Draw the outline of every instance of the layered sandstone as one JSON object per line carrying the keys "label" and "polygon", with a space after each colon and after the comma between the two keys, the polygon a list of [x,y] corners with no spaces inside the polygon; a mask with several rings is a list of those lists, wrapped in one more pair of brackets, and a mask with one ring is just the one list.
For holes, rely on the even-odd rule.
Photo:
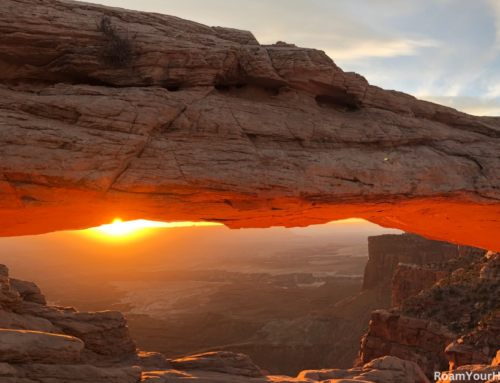
{"label": "layered sandstone", "polygon": [[422,265],[433,262],[440,262],[449,260],[459,256],[459,246],[446,242],[430,240],[415,234],[409,233],[405,233],[401,235],[390,234],[368,237],[368,245],[369,257],[363,277],[363,289],[373,288],[379,285],[389,287],[394,274],[399,263]]}
{"label": "layered sandstone", "polygon": [[[419,292],[414,296],[404,299],[399,306],[389,311],[383,311],[373,314],[369,331],[362,340],[359,363],[365,363],[372,358],[388,355],[396,356],[402,359],[414,361],[421,366],[428,377],[432,377],[433,371],[444,370],[449,366],[452,371],[471,365],[491,365],[500,347],[500,304],[497,296],[500,290],[500,256],[496,253],[483,251],[479,249],[466,249],[460,253],[459,257],[446,262],[428,264],[424,267],[402,267],[407,272],[393,278],[393,282],[399,283],[402,276],[408,275],[408,268],[416,275],[444,273],[439,281],[432,286]],[[439,328],[445,337],[430,338],[424,333],[413,336],[413,331],[399,324],[410,321],[429,328]],[[410,279],[397,286],[404,287],[407,283],[411,287],[407,292],[416,286],[415,281]],[[432,338],[430,346],[421,342]]]}
{"label": "layered sandstone", "polygon": [[391,284],[392,288],[392,306],[396,307],[402,304],[406,300],[430,288],[440,281],[451,272],[453,272],[467,266],[472,262],[486,255],[487,251],[477,248],[466,246],[458,246],[458,252],[457,256],[446,262],[439,255],[434,259],[427,258],[428,263],[421,266],[414,264],[399,264],[396,269],[392,278]]}
{"label": "layered sandstone", "polygon": [[[442,106],[418,100],[409,95],[372,86],[359,74],[343,72],[324,52],[284,43],[261,45],[250,32],[218,27],[210,27],[170,16],[137,12],[63,0],[5,0],[0,3],[0,236],[21,235],[97,226],[117,218],[174,221],[216,221],[231,227],[305,226],[354,216],[433,238],[500,250],[496,235],[500,228],[498,216],[500,168],[500,117],[473,117]],[[118,62],[110,62],[110,38],[98,25],[108,21],[128,43],[128,56]]]}
{"label": "layered sandstone", "polygon": [[393,356],[418,364],[427,376],[431,377],[434,371],[443,371],[448,369],[448,361],[445,355],[445,348],[458,337],[446,327],[432,321],[408,317],[382,310],[378,310],[372,313],[369,332],[361,340],[359,359],[355,362],[355,366],[361,366],[375,359],[385,356]]}
{"label": "layered sandstone", "polygon": [[361,368],[356,368],[348,370],[323,370],[313,371],[315,370],[303,371],[297,378],[306,378],[315,381],[343,382],[352,381],[363,381],[390,382],[401,382],[428,383],[429,381],[416,363],[402,360],[397,358],[387,356],[376,360],[365,365]]}
{"label": "layered sandstone", "polygon": [[428,267],[424,267],[411,264],[399,264],[397,267],[392,280],[392,306],[397,307],[406,300],[431,287],[444,278],[447,273],[446,271],[438,270]]}

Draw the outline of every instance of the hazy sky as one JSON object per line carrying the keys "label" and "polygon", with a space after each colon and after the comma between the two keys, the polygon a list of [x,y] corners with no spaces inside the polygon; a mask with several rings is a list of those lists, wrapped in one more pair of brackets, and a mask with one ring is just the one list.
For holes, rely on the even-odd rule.
{"label": "hazy sky", "polygon": [[469,113],[479,115],[500,115],[500,0],[254,0],[250,1],[234,0],[188,0],[176,1],[154,0],[95,0],[91,2],[112,6],[173,15],[212,26],[223,26],[251,30],[261,43],[274,43],[279,40],[305,47],[321,48],[340,66],[346,71],[355,71],[365,76],[370,83],[384,88],[400,90],[418,97],[450,106]]}

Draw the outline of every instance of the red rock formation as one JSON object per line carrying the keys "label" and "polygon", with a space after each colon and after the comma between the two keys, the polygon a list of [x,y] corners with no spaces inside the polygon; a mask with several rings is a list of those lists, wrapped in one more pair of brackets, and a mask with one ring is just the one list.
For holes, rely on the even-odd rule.
{"label": "red rock formation", "polygon": [[310,379],[314,381],[337,382],[345,382],[368,381],[374,380],[378,382],[404,382],[427,383],[429,382],[419,366],[415,363],[401,360],[397,358],[388,356],[375,360],[365,365],[361,368],[356,368],[348,370],[314,370],[304,371],[297,377]]}
{"label": "red rock formation", "polygon": [[358,360],[355,362],[355,366],[361,366],[372,360],[385,356],[392,356],[418,364],[427,376],[431,377],[434,371],[443,371],[448,369],[448,362],[444,353],[447,346],[457,338],[456,334],[449,331],[447,327],[428,320],[413,318],[391,313],[383,310],[372,312],[369,332],[363,337]]}
{"label": "red rock formation", "polygon": [[[474,117],[400,93],[372,86],[359,74],[342,72],[323,52],[282,43],[261,46],[250,32],[217,27],[213,28],[174,17],[58,0],[5,0],[0,3],[0,236],[12,236],[97,226],[115,219],[202,220],[222,222],[230,227],[302,226],[353,217],[443,240],[500,250],[497,234],[500,229],[498,184],[500,179],[500,118]],[[97,25],[103,20],[109,20],[121,39],[128,41],[126,58],[113,62],[108,36]]]}
{"label": "red rock formation", "polygon": [[447,273],[446,271],[436,270],[429,267],[418,266],[413,264],[399,264],[394,274],[392,281],[392,306],[395,307],[399,306],[402,302],[433,286],[442,279]]}
{"label": "red rock formation", "polygon": [[369,237],[368,242],[369,257],[363,277],[363,290],[375,287],[379,285],[389,287],[395,271],[399,263],[422,265],[432,262],[437,262],[446,261],[459,256],[459,246],[446,242],[429,240],[418,235],[410,233],[406,233],[401,235],[385,235]]}
{"label": "red rock formation", "polygon": [[[395,287],[405,289],[403,293],[398,293],[398,297],[417,290],[417,286],[422,286],[418,278],[424,279],[428,272],[428,283],[439,273],[443,273],[439,282],[411,297],[404,299],[398,307],[384,313],[383,320],[376,316],[372,317],[368,334],[364,337],[361,346],[359,363],[385,355],[394,355],[406,360],[414,361],[420,365],[429,377],[433,376],[430,361],[439,360],[439,365],[435,365],[434,371],[447,370],[447,364],[452,371],[468,365],[490,365],[500,347],[500,304],[497,297],[500,286],[500,257],[497,253],[471,248],[460,248],[460,256],[449,261],[429,264],[424,267],[408,267],[400,264],[401,274],[394,277]],[[405,315],[407,320],[415,320],[443,330],[447,339],[441,338],[434,340],[435,348],[429,348],[421,343],[426,337],[415,336],[405,337],[404,332],[399,325],[399,315]],[[400,283],[404,276],[411,278]]]}
{"label": "red rock formation", "polygon": [[0,276],[0,281],[4,295],[0,295],[0,328],[16,330],[28,330],[38,332],[68,335],[79,339],[84,342],[85,348],[93,353],[114,357],[120,357],[135,351],[136,347],[127,328],[125,319],[121,313],[110,311],[91,313],[79,312],[71,307],[47,306],[45,299],[38,288],[34,283],[12,279],[13,285],[21,290],[21,295],[11,287],[11,280],[8,276],[8,269],[2,265],[4,276]]}
{"label": "red rock formation", "polygon": [[217,352],[212,352],[171,360],[172,368],[180,370],[199,370],[229,373],[233,375],[238,375],[256,378],[265,376],[266,374],[256,366],[254,364],[249,357],[243,354],[238,354],[230,352],[221,351]]}

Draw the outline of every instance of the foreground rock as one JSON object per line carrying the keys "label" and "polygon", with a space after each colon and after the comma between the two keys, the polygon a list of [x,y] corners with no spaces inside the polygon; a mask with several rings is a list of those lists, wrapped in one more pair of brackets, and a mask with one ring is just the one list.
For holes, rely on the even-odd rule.
{"label": "foreground rock", "polygon": [[467,366],[462,366],[457,369],[446,372],[443,373],[441,379],[439,379],[438,383],[456,383],[460,382],[465,383],[489,383],[498,382],[497,376],[498,378],[500,375],[500,369],[498,366],[478,365],[471,365]]}
{"label": "foreground rock", "polygon": [[60,364],[71,364],[76,362],[84,345],[82,341],[73,337],[38,332],[0,329],[0,362],[31,363]]}
{"label": "foreground rock", "polygon": [[233,375],[239,375],[251,377],[261,377],[267,375],[256,366],[255,366],[249,357],[245,355],[228,352],[211,352],[209,353],[201,354],[179,359],[175,359],[170,361],[174,369],[183,370],[200,370],[227,373]]}
{"label": "foreground rock", "polygon": [[135,351],[136,347],[126,326],[126,322],[122,314],[118,312],[111,311],[92,313],[79,312],[73,308],[66,308],[54,306],[43,306],[29,302],[23,302],[22,307],[16,310],[16,313],[44,319],[49,321],[60,331],[64,333],[81,339],[85,344],[86,348],[98,354],[113,356],[121,356],[131,352]]}
{"label": "foreground rock", "polygon": [[372,312],[369,332],[362,338],[359,359],[355,362],[355,366],[362,366],[374,359],[389,355],[413,362],[420,366],[427,376],[431,377],[434,372],[448,370],[448,361],[445,355],[445,348],[458,337],[446,327],[432,321],[413,318],[391,313],[383,310]]}
{"label": "foreground rock", "polygon": [[[231,228],[310,225],[354,216],[442,240],[500,250],[496,235],[500,229],[498,214],[500,192],[494,187],[500,183],[500,119],[495,117],[475,117],[401,93],[372,86],[361,75],[343,72],[324,52],[282,43],[261,46],[250,32],[207,26],[170,16],[137,12],[62,0],[5,0],[0,3],[0,129],[0,236],[40,233],[97,226],[115,218],[190,221],[204,220],[222,222]],[[108,49],[110,37],[102,31],[107,22],[116,27],[122,39],[128,40],[127,56],[116,62]]]}
{"label": "foreground rock", "polygon": [[35,382],[66,383],[137,383],[141,381],[142,373],[141,369],[137,367],[133,367],[117,369],[111,369],[99,368],[88,365],[61,365],[29,364],[11,365],[4,363],[0,363],[0,381],[7,383],[31,383]]}
{"label": "foreground rock", "polygon": [[406,361],[393,357],[384,357],[373,361],[367,364],[362,368],[356,368],[348,370],[332,370],[304,371],[297,378],[306,378],[314,381],[337,380],[341,380],[346,381],[352,379],[355,381],[374,381],[382,383],[397,382],[401,382],[428,383],[429,381],[416,363]]}
{"label": "foreground rock", "polygon": [[[47,327],[47,332],[6,329],[0,328],[0,382],[5,383],[137,383],[141,382],[170,383],[190,381],[204,383],[238,382],[245,383],[297,382],[310,383],[316,381],[332,381],[333,377],[341,379],[352,379],[357,382],[375,382],[428,383],[421,369],[416,364],[391,357],[374,360],[360,368],[347,370],[305,371],[296,378],[284,376],[270,376],[253,363],[248,356],[225,351],[205,353],[168,361],[162,354],[135,351],[135,344],[128,341],[130,335],[122,314],[112,312],[92,313],[79,313],[76,309],[49,306],[31,301],[32,295],[15,292],[11,296],[17,304],[6,306],[12,311],[1,310],[3,323],[13,326]],[[10,292],[11,282],[7,268],[0,264],[4,292]],[[36,285],[21,281],[14,284],[30,287],[29,290],[41,295]],[[73,333],[74,337],[68,336],[61,333]]]}

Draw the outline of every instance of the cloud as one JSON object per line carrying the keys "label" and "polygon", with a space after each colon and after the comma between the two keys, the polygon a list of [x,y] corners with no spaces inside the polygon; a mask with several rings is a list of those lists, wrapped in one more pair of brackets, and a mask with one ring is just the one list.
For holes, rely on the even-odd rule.
{"label": "cloud", "polygon": [[447,106],[472,115],[481,116],[500,116],[500,97],[492,99],[463,96],[454,97],[422,95],[417,97],[419,98],[428,101]]}
{"label": "cloud", "polygon": [[417,55],[420,48],[438,47],[442,44],[436,41],[428,40],[417,41],[415,40],[401,39],[403,40],[381,41],[358,41],[355,45],[348,47],[332,48],[327,50],[327,52],[333,59],[355,59],[371,57],[385,57],[408,56]]}
{"label": "cloud", "polygon": [[409,14],[417,8],[413,3],[397,0],[352,0],[352,2],[334,2],[322,0],[254,0],[250,2],[239,0],[212,0],[209,5],[205,0],[185,0],[181,2],[167,3],[156,0],[144,0],[140,2],[133,0],[94,0],[99,3],[111,6],[123,6],[140,10],[160,12],[199,22],[211,26],[223,26],[250,30],[262,44],[270,44],[279,41],[284,41],[304,47],[321,49],[331,55],[332,59],[355,59],[373,57],[411,56],[417,54],[419,49],[438,46],[438,42],[428,39],[410,38],[387,27],[383,21],[389,11],[394,17],[398,14]]}

